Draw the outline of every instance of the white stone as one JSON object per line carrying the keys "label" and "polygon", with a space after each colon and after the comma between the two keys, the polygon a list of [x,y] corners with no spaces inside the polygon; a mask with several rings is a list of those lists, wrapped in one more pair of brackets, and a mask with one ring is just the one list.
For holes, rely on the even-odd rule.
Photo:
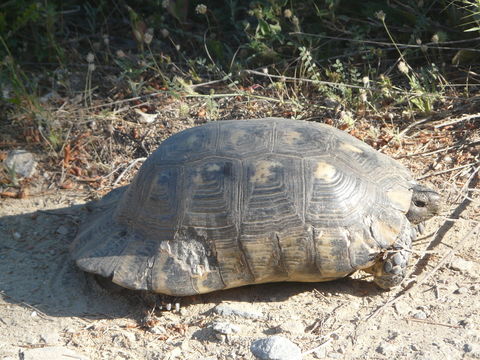
{"label": "white stone", "polygon": [[237,325],[226,322],[216,322],[211,324],[211,328],[216,332],[222,334],[228,335],[232,334],[237,333],[241,330],[240,329]]}
{"label": "white stone", "polygon": [[251,344],[250,349],[254,356],[260,359],[265,360],[301,360],[302,356],[300,348],[295,344],[288,339],[282,336],[273,336],[265,338],[256,340]]}
{"label": "white stone", "polygon": [[33,154],[30,153],[25,150],[14,150],[10,151],[5,161],[5,164],[8,169],[15,172],[16,175],[22,177],[28,177],[32,176],[35,172],[35,170],[37,163],[34,158]]}

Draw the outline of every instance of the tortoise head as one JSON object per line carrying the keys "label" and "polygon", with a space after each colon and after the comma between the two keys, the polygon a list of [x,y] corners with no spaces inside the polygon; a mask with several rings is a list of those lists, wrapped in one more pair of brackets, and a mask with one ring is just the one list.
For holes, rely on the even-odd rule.
{"label": "tortoise head", "polygon": [[441,205],[441,197],[438,193],[431,189],[427,187],[418,184],[414,184],[412,188],[413,192],[410,207],[406,215],[408,220],[413,224],[418,224],[440,213]]}

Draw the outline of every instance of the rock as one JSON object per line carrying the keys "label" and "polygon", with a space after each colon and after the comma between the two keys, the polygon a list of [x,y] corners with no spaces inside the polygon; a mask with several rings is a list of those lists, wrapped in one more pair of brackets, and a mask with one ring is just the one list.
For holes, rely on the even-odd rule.
{"label": "rock", "polygon": [[65,347],[56,346],[52,347],[48,347],[29,349],[25,350],[20,353],[20,360],[62,360],[69,359],[84,360],[88,360],[88,357],[67,348]]}
{"label": "rock", "polygon": [[166,334],[167,332],[165,328],[163,326],[159,325],[155,325],[155,326],[149,328],[148,331],[152,333],[157,335]]}
{"label": "rock", "polygon": [[403,301],[399,301],[394,304],[395,309],[399,315],[404,315],[408,314],[411,310],[411,307]]}
{"label": "rock", "polygon": [[220,315],[229,316],[237,316],[245,318],[254,319],[258,319],[263,318],[263,314],[258,312],[248,311],[237,309],[228,305],[224,304],[220,304],[216,306],[215,306],[213,310],[216,313]]}
{"label": "rock", "polygon": [[418,311],[411,316],[416,319],[423,320],[427,318],[427,314],[423,311],[422,310]]}
{"label": "rock", "polygon": [[123,333],[123,334],[127,340],[131,343],[134,343],[137,339],[136,340],[136,335],[132,332],[127,331]]}
{"label": "rock", "polygon": [[226,322],[215,322],[210,325],[210,326],[215,332],[226,335],[237,333],[241,330],[240,329],[237,325]]}
{"label": "rock", "polygon": [[469,358],[476,359],[480,359],[480,345],[477,343],[465,343],[462,348],[465,353],[468,353],[468,355],[464,354]]}
{"label": "rock", "polygon": [[34,174],[37,163],[34,158],[33,154],[30,153],[25,150],[14,150],[9,152],[5,161],[5,165],[10,171],[14,171],[17,176],[24,177],[29,177]]}
{"label": "rock", "polygon": [[280,336],[274,336],[256,340],[251,344],[250,349],[254,356],[260,359],[265,360],[301,360],[302,356],[300,348],[295,344],[288,339],[284,337]]}
{"label": "rock", "polygon": [[216,338],[222,342],[222,343],[227,342],[231,341],[230,340],[229,336],[240,331],[240,328],[236,325],[225,322],[213,322],[209,327],[213,329],[215,333]]}
{"label": "rock", "polygon": [[471,273],[477,265],[477,264],[471,261],[463,260],[465,259],[455,256],[452,260],[450,264],[450,268],[453,270],[458,271],[462,273]]}

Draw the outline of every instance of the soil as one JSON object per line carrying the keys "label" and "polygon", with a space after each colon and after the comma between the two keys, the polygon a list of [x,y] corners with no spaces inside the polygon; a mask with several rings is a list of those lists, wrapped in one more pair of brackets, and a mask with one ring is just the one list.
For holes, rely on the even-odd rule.
{"label": "soil", "polygon": [[[87,192],[65,190],[19,199],[0,199],[0,359],[34,358],[40,349],[49,350],[59,358],[128,359],[254,359],[249,347],[253,340],[273,335],[284,336],[299,346],[305,359],[480,359],[480,260],[479,231],[471,232],[480,217],[478,190],[470,194],[473,199],[464,198],[454,199],[453,190],[444,183],[439,189],[447,200],[444,215],[430,221],[424,234],[415,244],[410,276],[404,286],[388,291],[379,290],[368,275],[359,272],[345,279],[324,283],[281,283],[250,286],[181,299],[165,300],[182,303],[179,311],[154,311],[149,298],[137,292],[101,286],[93,277],[77,269],[69,256],[68,248],[86,214],[85,204],[92,196]],[[213,331],[212,325],[219,321],[239,326],[239,331],[224,337]],[[221,303],[248,313],[234,315],[219,314],[213,310]],[[66,349],[75,351],[67,354]]]}

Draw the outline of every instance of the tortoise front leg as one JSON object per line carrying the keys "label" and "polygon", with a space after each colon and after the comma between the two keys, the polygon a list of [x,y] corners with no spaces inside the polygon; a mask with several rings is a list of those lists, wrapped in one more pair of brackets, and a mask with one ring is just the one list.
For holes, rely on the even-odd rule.
{"label": "tortoise front leg", "polygon": [[412,248],[412,241],[415,236],[415,231],[410,225],[406,225],[404,231],[399,236],[391,248],[385,251],[374,265],[366,270],[368,272],[374,274],[374,282],[381,288],[387,290],[400,284],[406,276],[406,271]]}

